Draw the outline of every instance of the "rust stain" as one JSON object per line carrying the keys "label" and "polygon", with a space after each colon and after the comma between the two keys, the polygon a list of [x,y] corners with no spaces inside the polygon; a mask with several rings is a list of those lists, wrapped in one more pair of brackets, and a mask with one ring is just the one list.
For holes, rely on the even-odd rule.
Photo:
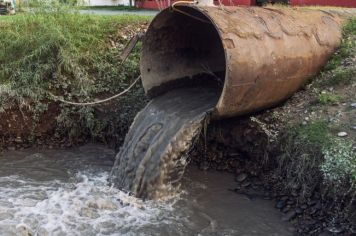
{"label": "rust stain", "polygon": [[[225,53],[226,72],[223,92],[216,107],[215,118],[222,118],[245,114],[273,106],[286,99],[306,83],[307,79],[316,74],[340,45],[342,20],[337,16],[330,13],[317,10],[304,10],[292,8],[284,8],[276,9],[266,8],[226,7],[222,9],[214,7],[183,6],[189,13],[204,16],[214,25],[220,37]],[[168,17],[167,12],[156,16],[158,22],[163,22],[162,18]],[[151,88],[146,84],[146,91]],[[141,76],[145,81],[145,74]]]}

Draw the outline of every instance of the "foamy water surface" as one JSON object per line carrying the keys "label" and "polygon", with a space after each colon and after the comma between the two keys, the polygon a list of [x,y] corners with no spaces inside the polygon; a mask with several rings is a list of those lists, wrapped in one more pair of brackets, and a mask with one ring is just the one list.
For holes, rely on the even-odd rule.
{"label": "foamy water surface", "polygon": [[99,145],[87,145],[83,147],[67,150],[31,150],[7,152],[0,156],[0,236],[15,235],[151,235],[288,235],[287,226],[281,223],[277,212],[272,214],[268,211],[274,208],[268,203],[250,203],[227,191],[228,186],[222,187],[222,181],[231,183],[232,177],[219,173],[209,174],[205,173],[201,179],[195,170],[189,170],[193,173],[185,177],[182,191],[173,198],[160,201],[143,201],[110,186],[107,180],[113,161],[115,153]]}

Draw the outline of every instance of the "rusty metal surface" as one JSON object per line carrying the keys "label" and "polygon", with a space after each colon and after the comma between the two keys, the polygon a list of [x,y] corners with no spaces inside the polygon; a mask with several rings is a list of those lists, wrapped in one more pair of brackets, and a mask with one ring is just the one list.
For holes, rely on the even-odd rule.
{"label": "rusty metal surface", "polygon": [[[222,43],[225,58],[218,58],[219,62],[206,59],[206,63],[213,67],[212,71],[219,71],[223,64],[225,71],[224,86],[218,103],[215,110],[215,117],[220,118],[246,114],[276,105],[290,96],[304,85],[308,78],[316,74],[327,61],[339,45],[341,40],[341,21],[338,17],[326,12],[301,9],[284,8],[280,9],[227,7],[222,8],[214,7],[196,7],[184,6],[180,9],[212,23]],[[159,49],[167,41],[172,42],[169,38],[170,31],[174,31],[175,18],[182,16],[167,9],[156,16],[148,30],[146,39],[144,39],[141,63],[141,70],[143,83],[146,93],[156,87],[176,79],[199,73],[195,61],[179,60],[179,54],[171,52],[172,57],[167,54],[166,50]],[[193,19],[186,23],[187,29],[195,21],[203,31],[206,23]],[[160,37],[160,43],[152,47],[152,40],[159,40],[155,35],[160,35],[158,30],[168,31]],[[181,34],[189,33],[179,28]],[[211,55],[221,55],[217,52]],[[210,45],[205,48],[214,47]]]}

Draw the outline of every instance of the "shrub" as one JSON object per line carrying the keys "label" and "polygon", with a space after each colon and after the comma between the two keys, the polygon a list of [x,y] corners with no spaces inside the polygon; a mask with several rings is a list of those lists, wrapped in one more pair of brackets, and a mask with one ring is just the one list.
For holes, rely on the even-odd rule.
{"label": "shrub", "polygon": [[321,148],[330,144],[331,140],[331,136],[329,132],[328,126],[325,121],[317,121],[304,125],[296,125],[288,127],[280,138],[281,144],[281,154],[277,157],[278,167],[278,175],[282,176],[285,181],[286,189],[300,189],[303,196],[306,195],[311,194],[321,180],[320,170],[320,166],[323,160],[323,156],[321,152]]}
{"label": "shrub", "polygon": [[339,139],[335,139],[332,143],[333,144],[323,147],[322,151],[324,158],[324,160],[321,166],[321,169],[326,180],[326,181],[335,183],[339,184],[351,181],[352,182],[356,182],[356,154],[353,150],[353,146],[352,142],[347,141]]}

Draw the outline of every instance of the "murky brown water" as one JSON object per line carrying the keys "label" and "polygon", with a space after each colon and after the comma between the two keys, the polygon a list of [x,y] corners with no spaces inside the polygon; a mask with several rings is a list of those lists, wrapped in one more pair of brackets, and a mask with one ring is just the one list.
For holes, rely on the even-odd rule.
{"label": "murky brown water", "polygon": [[170,199],[163,201],[143,201],[127,194],[109,185],[107,179],[116,153],[99,145],[87,145],[82,147],[66,150],[40,150],[12,151],[0,155],[0,236],[17,235],[67,235],[142,235],[146,236],[191,235],[290,235],[287,229],[289,225],[280,220],[281,214],[273,208],[273,202],[258,199],[251,201],[244,196],[226,190],[235,186],[232,175],[215,172],[203,172],[192,167],[188,168],[182,181],[182,191]]}
{"label": "murky brown water", "polygon": [[161,199],[174,193],[179,186],[187,162],[186,153],[192,145],[194,139],[199,133],[208,114],[215,106],[219,97],[219,92],[214,88],[196,87],[198,88],[191,88],[177,89],[155,98],[137,115],[127,135],[118,155],[111,174],[113,183],[120,188],[132,192],[135,196],[146,199]]}

